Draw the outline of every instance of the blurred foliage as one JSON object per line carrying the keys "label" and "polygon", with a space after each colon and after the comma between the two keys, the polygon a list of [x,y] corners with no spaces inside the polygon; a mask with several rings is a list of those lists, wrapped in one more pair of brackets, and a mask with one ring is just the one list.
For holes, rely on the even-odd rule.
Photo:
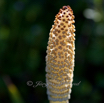
{"label": "blurred foliage", "polygon": [[104,53],[104,0],[61,0],[63,1],[57,0],[51,0],[53,1],[47,0],[0,0],[0,103],[49,103],[46,92],[46,88],[41,85],[36,87],[27,85],[27,81],[32,81],[35,86],[37,81],[41,81],[45,84],[45,63],[46,49],[50,30],[54,20],[55,16],[58,12],[61,7],[65,5],[70,5],[74,12],[75,17],[76,35],[75,65],[74,74],[74,79],[73,83],[77,83],[80,81],[82,82],[77,86],[73,85],[70,102],[73,103],[104,103],[104,97],[103,99],[104,93]]}

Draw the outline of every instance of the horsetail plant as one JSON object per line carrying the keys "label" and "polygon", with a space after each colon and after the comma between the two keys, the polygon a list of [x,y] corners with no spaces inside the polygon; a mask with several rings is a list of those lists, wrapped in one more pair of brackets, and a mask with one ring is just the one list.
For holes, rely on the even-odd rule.
{"label": "horsetail plant", "polygon": [[75,51],[74,53],[75,47],[75,42],[74,44],[75,38],[75,29],[74,22],[75,24],[73,12],[70,6],[64,6],[62,8],[59,12],[55,17],[54,25],[52,25],[52,29],[50,31],[49,35],[49,39],[46,54],[47,52],[46,61],[46,70],[47,74],[46,74],[47,92],[48,98],[50,102],[51,103],[68,103],[68,99],[70,99],[70,95],[72,86],[73,79],[74,63],[74,59]]}

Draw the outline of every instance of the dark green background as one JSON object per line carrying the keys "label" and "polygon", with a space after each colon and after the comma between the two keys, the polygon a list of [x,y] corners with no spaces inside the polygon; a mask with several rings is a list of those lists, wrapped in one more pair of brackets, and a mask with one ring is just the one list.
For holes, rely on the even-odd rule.
{"label": "dark green background", "polygon": [[[81,83],[77,86],[73,85],[71,96],[70,103],[104,103],[104,47],[104,0],[0,0],[0,103],[49,103],[46,92],[46,88],[41,86],[35,87],[26,85],[28,81],[32,81],[35,86],[37,81],[45,82],[45,63],[46,49],[50,30],[53,24],[54,19],[60,8],[65,5],[70,5],[73,10],[75,16],[76,36],[75,47],[76,45],[75,54],[75,62],[74,75],[74,79],[73,83]],[[96,10],[100,13],[101,17],[100,21],[95,21],[92,19],[88,19],[82,14],[87,8],[91,9]]]}

